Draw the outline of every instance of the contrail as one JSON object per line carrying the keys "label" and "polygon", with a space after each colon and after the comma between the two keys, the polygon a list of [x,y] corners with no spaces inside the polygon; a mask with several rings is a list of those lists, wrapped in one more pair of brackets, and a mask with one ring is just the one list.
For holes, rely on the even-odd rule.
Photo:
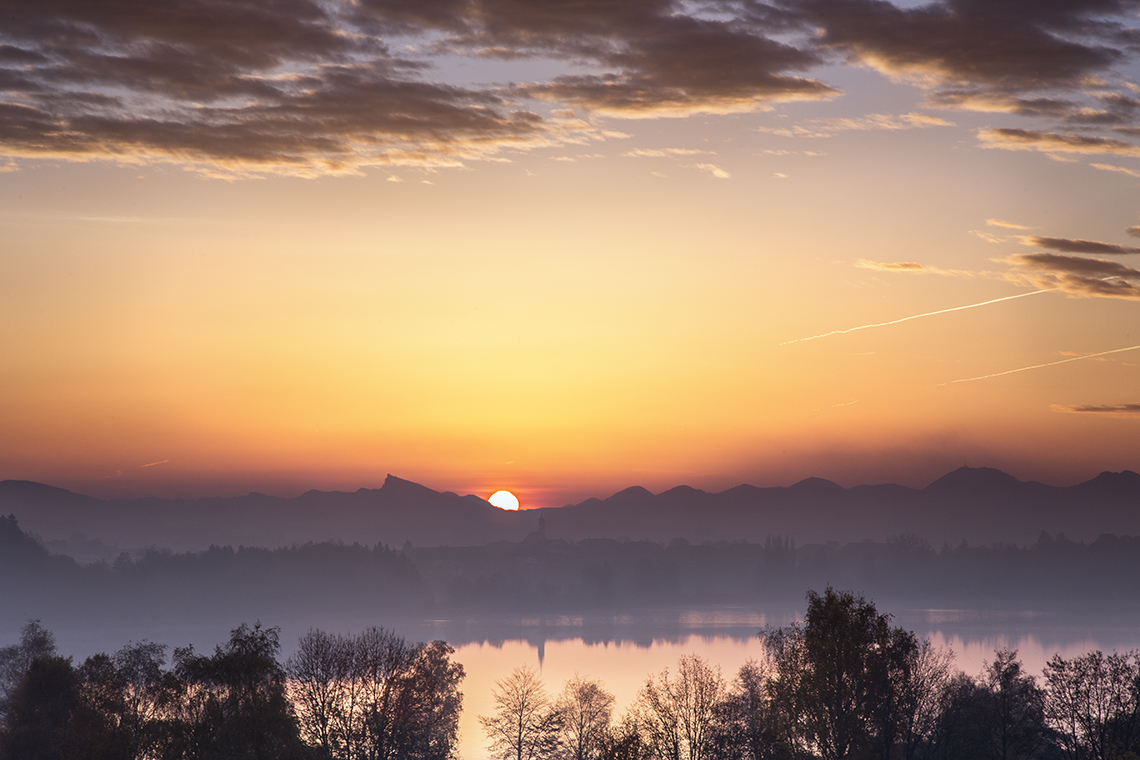
{"label": "contrail", "polygon": [[[1053,366],[1076,361],[1140,349],[1140,345],[1130,347],[1122,348],[1096,353],[1088,354],[1056,361],[1009,370],[1005,371],[971,378],[955,380],[951,383],[962,383],[1002,376],[1035,369]],[[945,382],[939,385],[946,385]]]}
{"label": "contrail", "polygon": [[154,466],[167,463],[171,460],[162,460],[146,464],[144,464],[139,467],[140,469]]}
{"label": "contrail", "polygon": [[893,325],[921,318],[983,306],[1001,302],[1054,291],[1059,288],[1050,288],[994,299],[982,302],[955,307],[904,317],[896,320],[859,326],[841,330],[836,330],[822,334],[783,342],[778,345],[785,345],[813,340],[834,335],[850,333],[856,331]]}

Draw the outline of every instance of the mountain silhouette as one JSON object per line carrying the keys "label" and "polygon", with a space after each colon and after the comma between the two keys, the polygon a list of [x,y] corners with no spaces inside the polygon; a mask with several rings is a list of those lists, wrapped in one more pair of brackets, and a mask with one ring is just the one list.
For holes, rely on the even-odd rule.
{"label": "mountain silhouette", "polygon": [[[763,542],[767,537],[790,537],[799,544],[877,540],[908,534],[938,545],[944,542],[1032,544],[1042,531],[1088,542],[1103,534],[1140,535],[1140,475],[1132,471],[1106,472],[1084,483],[1064,488],[1022,481],[997,469],[962,467],[919,490],[893,484],[844,487],[822,478],[808,478],[788,487],[739,486],[715,494],[682,485],[656,495],[636,485],[607,497],[544,510],[547,537],[577,541],[588,538],[611,539]],[[99,499],[28,481],[0,481],[0,515],[14,514],[24,528],[58,552],[84,545],[91,560],[104,546],[104,559],[113,559],[119,551],[158,547],[181,551],[201,550],[212,545],[279,547],[316,541],[425,546],[476,546],[498,541],[519,542],[539,528],[536,511],[501,511],[477,496],[442,492],[389,474],[381,488],[346,492],[313,490],[291,499],[252,493],[242,497],[194,499]]]}

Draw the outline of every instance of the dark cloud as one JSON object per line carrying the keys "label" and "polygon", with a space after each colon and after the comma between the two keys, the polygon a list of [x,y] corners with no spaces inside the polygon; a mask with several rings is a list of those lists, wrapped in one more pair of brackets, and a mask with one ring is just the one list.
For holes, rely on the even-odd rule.
{"label": "dark cloud", "polygon": [[1140,253],[1140,248],[1080,239],[1072,239],[1038,236],[1021,236],[1022,244],[1068,253],[1075,253],[1109,255],[1135,254]]}
{"label": "dark cloud", "polygon": [[806,69],[819,61],[814,55],[724,23],[684,18],[661,19],[652,29],[641,31],[620,48],[601,54],[602,60],[617,71],[607,74],[558,77],[550,83],[526,86],[523,90],[528,95],[578,105],[597,112],[631,116],[665,113],[684,114],[701,111],[723,112],[753,110],[763,102],[817,99],[837,95],[838,91],[816,80],[790,75],[785,72]]}
{"label": "dark cloud", "polygon": [[[0,0],[0,155],[87,158],[125,156],[199,162],[217,167],[313,172],[406,160],[451,160],[516,147],[551,144],[585,123],[529,113],[522,104],[530,97],[599,114],[632,117],[749,111],[773,102],[830,98],[839,92],[810,73],[838,53],[893,76],[922,77],[938,86],[928,97],[932,105],[1052,118],[1074,127],[1115,129],[1123,136],[1136,127],[1140,104],[1134,93],[1099,80],[1140,49],[1140,36],[1120,19],[1140,9],[1140,0],[947,0],[911,9],[873,0],[414,0]],[[444,86],[432,72],[436,54],[540,58],[562,62],[563,73],[543,80],[498,88]],[[1140,155],[1140,147],[1114,138],[990,129],[982,138],[992,147]]]}
{"label": "dark cloud", "polygon": [[883,0],[808,0],[801,5],[808,18],[821,26],[821,43],[844,52],[856,60],[888,74],[932,77],[946,83],[972,85],[1002,92],[1020,92],[1082,85],[1088,75],[1100,72],[1125,59],[1125,52],[1112,45],[1126,27],[1101,21],[1108,16],[1121,16],[1140,8],[1140,3],[1132,0],[1003,0],[951,0],[903,10]]}
{"label": "dark cloud", "polygon": [[9,156],[158,158],[194,162],[230,170],[264,169],[307,173],[353,169],[362,164],[398,161],[444,161],[552,138],[558,127],[492,93],[428,83],[417,75],[423,64],[393,56],[375,32],[378,21],[354,4],[295,0],[119,0],[97,3],[57,0],[30,3],[0,0],[0,74],[6,94],[0,105],[0,149]]}
{"label": "dark cloud", "polygon": [[[437,161],[553,142],[586,123],[558,117],[543,118],[519,105],[526,96],[608,113],[649,114],[752,110],[768,101],[828,97],[837,91],[800,73],[821,62],[817,53],[770,37],[771,31],[789,31],[797,22],[789,13],[750,2],[722,2],[711,16],[671,0],[330,0],[109,0],[95,3],[82,0],[0,0],[0,154],[11,156],[154,158],[198,162],[216,167],[311,172],[352,169],[372,163],[419,160]],[[499,90],[445,86],[431,81],[431,58],[394,54],[385,40],[397,33],[421,40],[420,50],[474,55],[541,56],[589,66],[594,72]]]}
{"label": "dark cloud", "polygon": [[1089,297],[1104,297],[1140,300],[1140,271],[1114,261],[1049,253],[1033,253],[1029,254],[1015,254],[1008,259],[1020,269],[1011,278],[1026,280],[1040,289],[1058,289],[1074,295]]}
{"label": "dark cloud", "polygon": [[785,7],[794,8],[819,29],[819,44],[845,56],[848,60],[928,89],[927,106],[1055,119],[1066,125],[1090,127],[1136,126],[1140,104],[1115,72],[1140,51],[1140,32],[1134,27],[1140,0],[942,0],[904,9],[884,0],[784,0]]}
{"label": "dark cloud", "polygon": [[1060,412],[1086,414],[1097,414],[1123,416],[1129,416],[1140,415],[1140,403],[1128,403],[1115,405],[1054,405],[1053,409]]}

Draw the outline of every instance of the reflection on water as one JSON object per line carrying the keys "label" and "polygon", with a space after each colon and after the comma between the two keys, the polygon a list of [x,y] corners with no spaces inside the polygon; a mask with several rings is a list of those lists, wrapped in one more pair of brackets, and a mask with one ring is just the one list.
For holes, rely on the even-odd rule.
{"label": "reflection on water", "polygon": [[[649,675],[674,666],[680,656],[694,652],[720,666],[725,679],[731,679],[742,664],[763,654],[758,632],[766,626],[784,626],[800,618],[802,608],[707,607],[698,609],[646,611],[616,615],[484,616],[469,618],[411,622],[400,633],[421,640],[443,637],[457,648],[456,659],[464,664],[468,674],[464,684],[465,704],[461,727],[461,753],[467,760],[485,759],[484,740],[476,716],[493,711],[493,683],[521,664],[538,667],[552,695],[577,672],[602,680],[615,695],[617,715],[626,709]],[[909,609],[895,610],[894,622],[941,647],[949,646],[956,654],[956,667],[970,674],[978,674],[997,648],[1017,649],[1027,671],[1038,675],[1052,654],[1073,657],[1094,649],[1122,651],[1140,647],[1140,610],[1117,607],[1076,610],[1033,610]]]}
{"label": "reflection on water", "polygon": [[[461,753],[468,760],[482,760],[486,755],[477,716],[493,710],[491,691],[495,682],[521,664],[538,667],[552,696],[576,672],[602,680],[616,698],[618,715],[626,709],[648,676],[674,665],[680,656],[695,652],[718,666],[729,680],[746,660],[763,655],[758,633],[764,626],[785,626],[800,617],[803,607],[769,605],[762,607],[712,607],[562,615],[487,614],[423,620],[380,619],[365,615],[324,620],[262,621],[269,625],[280,624],[283,653],[287,657],[310,626],[338,633],[356,633],[371,625],[383,625],[412,641],[446,640],[456,648],[455,660],[465,666],[464,709],[461,721]],[[1027,671],[1038,675],[1055,652],[1069,658],[1095,649],[1124,651],[1140,647],[1140,609],[1135,605],[1092,606],[1084,609],[1048,610],[903,609],[880,603],[879,609],[894,613],[894,623],[955,651],[957,669],[976,675],[999,648],[1017,649]],[[79,660],[98,651],[115,651],[130,641],[145,639],[175,646],[191,643],[202,652],[228,640],[229,630],[241,621],[201,622],[191,625],[91,629],[46,619],[42,623],[55,633],[60,651]],[[16,641],[21,621],[1,621],[0,646]]]}

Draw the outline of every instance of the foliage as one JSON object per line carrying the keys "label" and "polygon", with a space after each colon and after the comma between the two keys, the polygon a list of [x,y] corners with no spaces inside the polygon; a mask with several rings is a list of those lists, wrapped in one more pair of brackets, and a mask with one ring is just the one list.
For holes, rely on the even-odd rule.
{"label": "foliage", "polygon": [[175,649],[173,676],[167,704],[169,721],[161,757],[197,760],[284,760],[305,755],[291,706],[285,694],[286,675],[276,658],[280,648],[278,628],[263,628],[258,622],[252,628],[244,624],[233,630],[228,644],[216,647],[214,656],[197,655],[191,647]]}
{"label": "foliage", "polygon": [[[53,656],[57,653],[53,635],[42,626],[39,619],[30,621],[21,628],[21,638],[19,643],[0,648],[0,725],[5,721],[11,700],[17,687],[36,658]],[[4,520],[12,520],[14,525],[14,518],[0,518],[0,526],[4,525]]]}
{"label": "foliage", "polygon": [[782,714],[778,721],[785,733],[784,740],[798,753],[817,754],[825,760],[858,757],[889,757],[915,710],[914,702],[905,697],[914,691],[910,686],[920,647],[912,633],[890,626],[890,616],[878,613],[873,604],[848,592],[839,593],[828,587],[822,595],[809,591],[805,624],[765,632],[765,641],[777,673],[768,683],[773,703]]}

